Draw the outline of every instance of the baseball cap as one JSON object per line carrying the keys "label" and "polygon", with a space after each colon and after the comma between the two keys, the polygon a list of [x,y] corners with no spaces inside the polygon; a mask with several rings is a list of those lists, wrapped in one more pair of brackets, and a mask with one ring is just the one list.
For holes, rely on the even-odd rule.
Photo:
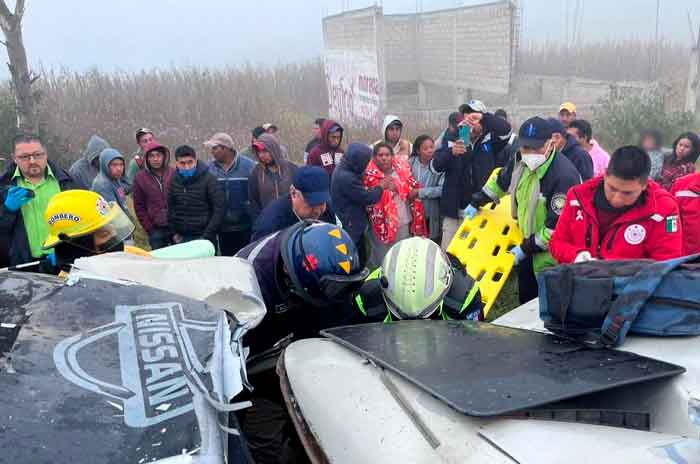
{"label": "baseball cap", "polygon": [[329,175],[323,168],[316,166],[303,166],[296,171],[293,177],[292,185],[303,194],[304,200],[312,207],[331,202],[329,193],[330,181]]}
{"label": "baseball cap", "polygon": [[574,103],[570,102],[565,102],[559,107],[559,112],[563,111],[567,111],[571,113],[575,113],[576,111],[576,106]]}
{"label": "baseball cap", "polygon": [[476,112],[481,113],[485,113],[487,112],[487,108],[485,104],[481,101],[479,100],[470,100],[466,105],[470,111],[467,111],[472,113]]}
{"label": "baseball cap", "polygon": [[258,138],[267,131],[261,126],[256,126],[252,131],[252,136],[257,139]]}
{"label": "baseball cap", "polygon": [[552,135],[552,128],[550,122],[540,117],[535,117],[527,120],[521,125],[518,136],[518,145],[521,147],[541,148]]}
{"label": "baseball cap", "polygon": [[139,138],[144,135],[147,134],[152,134],[153,136],[153,131],[147,128],[143,127],[144,128],[139,128],[136,132],[136,140],[138,143]]}
{"label": "baseball cap", "polygon": [[213,148],[216,146],[223,146],[232,150],[236,150],[234,148],[233,140],[229,134],[223,133],[216,133],[208,140],[203,143],[208,148]]}
{"label": "baseball cap", "polygon": [[278,126],[273,123],[266,123],[262,125],[262,126],[265,131],[267,131],[272,128],[273,128],[276,130],[278,130]]}
{"label": "baseball cap", "polygon": [[547,120],[551,127],[553,135],[555,132],[565,136],[566,136],[567,132],[566,127],[556,118],[548,118]]}

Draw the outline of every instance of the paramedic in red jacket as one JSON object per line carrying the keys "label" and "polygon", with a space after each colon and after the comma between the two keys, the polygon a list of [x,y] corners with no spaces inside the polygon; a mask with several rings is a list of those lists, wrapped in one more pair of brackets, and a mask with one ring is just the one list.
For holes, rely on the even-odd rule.
{"label": "paramedic in red jacket", "polygon": [[683,254],[686,255],[700,253],[700,173],[695,173],[676,179],[670,192],[675,198],[679,206],[681,221],[684,232],[683,237]]}
{"label": "paramedic in red jacket", "polygon": [[610,260],[621,259],[643,259],[664,260],[682,256],[682,230],[677,203],[671,195],[649,178],[651,163],[647,153],[637,147],[627,146],[618,149],[612,156],[605,176],[592,179],[583,184],[574,187],[569,191],[558,223],[550,243],[550,250],[555,259],[562,264],[600,259]]}

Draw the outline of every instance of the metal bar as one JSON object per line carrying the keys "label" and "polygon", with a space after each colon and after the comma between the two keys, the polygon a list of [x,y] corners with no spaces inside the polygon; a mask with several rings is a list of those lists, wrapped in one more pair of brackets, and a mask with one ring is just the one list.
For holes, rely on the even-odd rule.
{"label": "metal bar", "polygon": [[435,449],[439,447],[441,443],[424,422],[415,410],[411,406],[406,399],[386,373],[385,368],[378,367],[380,370],[380,377],[384,385],[411,420],[432,448]]}

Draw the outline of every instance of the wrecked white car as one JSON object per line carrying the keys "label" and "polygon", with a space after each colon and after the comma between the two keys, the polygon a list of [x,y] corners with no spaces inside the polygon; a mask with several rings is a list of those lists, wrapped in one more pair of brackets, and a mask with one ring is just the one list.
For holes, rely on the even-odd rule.
{"label": "wrecked white car", "polygon": [[[0,412],[0,444],[3,463],[201,463],[250,462],[250,456],[237,428],[233,411],[246,406],[229,402],[247,383],[241,336],[264,316],[264,308],[254,276],[246,263],[233,257],[165,263],[124,255],[85,263],[65,280],[39,274],[0,272],[0,389],[4,395]],[[153,286],[189,274],[189,280],[179,280],[180,292],[170,292],[125,280],[120,269],[136,270]],[[216,276],[201,284],[195,276],[204,272]],[[220,283],[225,280],[237,283],[233,290]],[[239,314],[227,308],[242,308]]]}
{"label": "wrecked white car", "polygon": [[539,320],[536,301],[515,310],[492,324],[463,321],[410,321],[387,324],[371,324],[330,329],[323,333],[327,338],[303,340],[291,344],[281,356],[277,368],[289,410],[312,463],[348,463],[601,463],[605,462],[664,463],[700,463],[700,337],[661,338],[629,336],[621,350],[591,349],[547,333]]}

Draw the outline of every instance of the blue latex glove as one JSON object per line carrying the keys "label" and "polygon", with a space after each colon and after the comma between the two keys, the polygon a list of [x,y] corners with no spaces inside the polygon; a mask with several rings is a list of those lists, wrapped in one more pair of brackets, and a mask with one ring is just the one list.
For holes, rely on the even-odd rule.
{"label": "blue latex glove", "polygon": [[56,257],[55,252],[52,251],[52,252],[46,255],[45,255],[44,259],[49,263],[50,263],[53,268],[57,267],[57,261]]}
{"label": "blue latex glove", "polygon": [[29,190],[21,187],[13,186],[8,190],[4,204],[5,208],[9,211],[14,212],[20,211],[21,207],[31,201],[33,198],[32,192]]}
{"label": "blue latex glove", "polygon": [[520,246],[516,246],[509,251],[509,253],[513,254],[515,258],[515,265],[517,265],[521,263],[526,257],[525,253]]}
{"label": "blue latex glove", "polygon": [[464,215],[465,219],[467,219],[472,220],[478,213],[478,209],[472,205],[470,204],[464,211]]}

